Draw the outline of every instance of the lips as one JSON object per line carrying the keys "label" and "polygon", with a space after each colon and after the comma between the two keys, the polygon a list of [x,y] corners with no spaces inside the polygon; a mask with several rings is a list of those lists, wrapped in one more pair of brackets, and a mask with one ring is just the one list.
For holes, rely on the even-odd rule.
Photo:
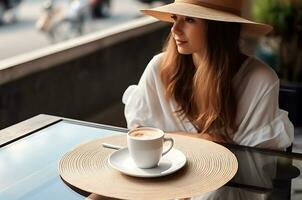
{"label": "lips", "polygon": [[175,40],[177,45],[181,45],[187,43],[187,41],[183,40],[179,40],[177,39]]}

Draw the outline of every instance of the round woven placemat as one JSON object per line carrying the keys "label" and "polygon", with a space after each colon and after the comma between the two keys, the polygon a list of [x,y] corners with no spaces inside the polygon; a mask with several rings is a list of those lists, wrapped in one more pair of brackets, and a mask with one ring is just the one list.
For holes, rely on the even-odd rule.
{"label": "round woven placemat", "polygon": [[222,186],[226,183],[237,173],[238,163],[234,154],[224,147],[215,143],[206,140],[183,136],[166,134],[174,138],[175,142],[174,147],[182,151],[187,156],[187,163],[182,169],[170,175],[158,178],[138,178],[125,175],[110,167],[108,163],[108,157],[114,150],[103,148],[101,144],[103,142],[119,145],[126,146],[126,135],[121,135],[98,139],[81,145],[64,155],[59,162],[59,172],[62,178],[70,184],[82,190],[104,196],[122,199],[142,199],[146,200],[183,198],[197,196],[214,190]]}

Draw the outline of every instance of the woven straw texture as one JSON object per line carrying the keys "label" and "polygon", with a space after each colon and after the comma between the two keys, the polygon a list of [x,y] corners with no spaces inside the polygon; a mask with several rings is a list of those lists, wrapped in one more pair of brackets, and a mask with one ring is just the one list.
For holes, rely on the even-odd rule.
{"label": "woven straw texture", "polygon": [[175,140],[175,147],[183,152],[187,158],[187,163],[182,169],[170,175],[158,178],[138,178],[125,175],[116,170],[111,168],[108,163],[108,157],[114,150],[103,148],[101,144],[104,142],[119,145],[126,146],[126,135],[120,135],[97,139],[81,145],[64,155],[59,162],[59,173],[64,180],[73,186],[85,191],[108,197],[112,197],[120,199],[143,199],[145,200],[186,198],[200,195],[214,190],[222,186],[230,180],[236,174],[238,167],[238,163],[234,154],[224,147],[215,143],[208,141],[185,136],[173,135],[166,134]]}

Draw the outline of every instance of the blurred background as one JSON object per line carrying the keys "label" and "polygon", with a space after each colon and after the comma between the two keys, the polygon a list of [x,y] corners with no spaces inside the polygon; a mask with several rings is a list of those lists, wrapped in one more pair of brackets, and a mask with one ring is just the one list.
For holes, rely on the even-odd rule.
{"label": "blurred background", "polygon": [[255,55],[272,67],[278,75],[281,81],[280,84],[279,103],[280,107],[289,112],[289,117],[295,126],[296,137],[301,137],[302,133],[301,129],[302,123],[302,46],[302,0],[254,0],[251,10],[251,16],[257,21],[269,24],[275,29],[272,32],[258,41],[258,45],[255,51]]}
{"label": "blurred background", "polygon": [[42,113],[119,126],[125,126],[125,120],[123,116],[123,107],[121,100],[123,92],[129,85],[137,82],[142,72],[152,56],[160,51],[164,38],[169,30],[167,25],[143,17],[139,10],[143,8],[149,8],[171,2],[170,0],[0,0],[0,129]]}
{"label": "blurred background", "polygon": [[164,0],[160,1],[146,0],[0,0],[0,60],[37,49],[60,42],[97,31],[106,29],[106,28],[117,25],[141,16],[139,9],[159,5],[168,2]]}

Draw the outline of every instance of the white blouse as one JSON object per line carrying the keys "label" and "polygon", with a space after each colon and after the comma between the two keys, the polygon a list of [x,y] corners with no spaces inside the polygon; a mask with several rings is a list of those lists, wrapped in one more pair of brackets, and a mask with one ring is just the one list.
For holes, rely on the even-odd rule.
{"label": "white blouse", "polygon": [[[255,146],[263,148],[279,149],[283,149],[291,145],[293,141],[294,129],[292,124],[289,120],[286,112],[280,109],[278,105],[279,85],[279,80],[273,70],[263,63],[253,57],[249,57],[243,64],[233,79],[233,87],[238,104],[236,118],[234,119],[238,128],[233,139],[235,143],[248,146]],[[177,105],[175,101],[167,101],[165,97],[165,91],[159,75],[159,68],[163,53],[153,57],[147,66],[138,84],[129,86],[125,92],[122,100],[125,105],[125,114],[128,128],[132,128],[138,126],[145,126],[156,127],[167,132],[177,132],[182,131],[186,132],[197,133],[197,131],[193,125],[189,120],[180,118],[175,112],[177,109]]]}

